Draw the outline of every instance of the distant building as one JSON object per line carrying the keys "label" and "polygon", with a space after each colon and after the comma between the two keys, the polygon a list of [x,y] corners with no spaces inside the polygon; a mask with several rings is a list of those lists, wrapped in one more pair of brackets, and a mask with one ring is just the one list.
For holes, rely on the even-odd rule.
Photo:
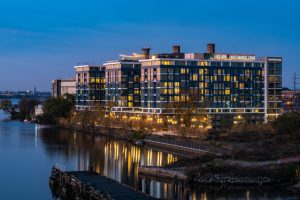
{"label": "distant building", "polygon": [[282,92],[282,100],[283,108],[284,112],[291,112],[295,111],[300,112],[300,90],[286,90]]}
{"label": "distant building", "polygon": [[35,117],[43,115],[43,105],[38,105],[36,106],[35,107]]}
{"label": "distant building", "polygon": [[68,93],[69,94],[76,94],[76,79],[74,78],[70,78],[72,79],[61,79],[53,80],[52,83],[52,96],[54,97],[58,97],[63,96],[63,95]]}

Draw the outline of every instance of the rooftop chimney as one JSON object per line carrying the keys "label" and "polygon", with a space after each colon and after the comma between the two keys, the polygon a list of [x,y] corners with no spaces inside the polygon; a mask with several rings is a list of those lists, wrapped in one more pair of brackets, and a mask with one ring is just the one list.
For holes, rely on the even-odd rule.
{"label": "rooftop chimney", "polygon": [[215,44],[211,43],[209,44],[207,44],[207,52],[213,54],[215,53]]}
{"label": "rooftop chimney", "polygon": [[180,48],[182,48],[178,45],[174,45],[173,48],[173,54],[180,54]]}
{"label": "rooftop chimney", "polygon": [[147,59],[151,58],[150,57],[150,52],[151,48],[142,48],[142,55]]}

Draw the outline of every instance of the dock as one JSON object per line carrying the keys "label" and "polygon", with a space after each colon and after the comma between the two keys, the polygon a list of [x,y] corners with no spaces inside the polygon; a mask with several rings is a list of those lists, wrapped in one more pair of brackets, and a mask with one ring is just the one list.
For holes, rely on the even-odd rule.
{"label": "dock", "polygon": [[92,171],[73,171],[67,172],[54,166],[52,169],[51,175],[49,180],[51,189],[56,191],[60,196],[65,197],[69,199],[84,200],[86,199],[91,200],[147,200],[151,200],[156,199],[135,189],[111,179]]}

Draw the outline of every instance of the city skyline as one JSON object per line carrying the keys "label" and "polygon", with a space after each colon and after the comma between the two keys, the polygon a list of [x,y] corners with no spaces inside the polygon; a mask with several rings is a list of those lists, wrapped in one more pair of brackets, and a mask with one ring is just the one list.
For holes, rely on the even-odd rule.
{"label": "city skyline", "polygon": [[219,1],[210,2],[200,1],[190,1],[184,4],[179,1],[150,1],[133,1],[129,4],[121,1],[107,2],[90,1],[89,4],[78,1],[44,1],[30,0],[25,2],[21,0],[5,1],[0,9],[0,44],[0,62],[2,66],[2,71],[0,81],[0,90],[28,90],[36,86],[39,91],[50,90],[51,79],[73,77],[73,66],[80,63],[101,64],[108,60],[117,59],[119,54],[129,54],[145,46],[150,46],[154,53],[159,51],[170,52],[169,46],[176,44],[182,45],[182,52],[204,52],[206,43],[213,42],[218,44],[217,52],[225,53],[229,52],[238,53],[255,53],[260,57],[268,55],[283,57],[283,86],[292,87],[292,77],[294,72],[299,72],[297,64],[297,53],[300,49],[300,40],[297,36],[300,32],[297,8],[300,3],[289,0],[284,3],[278,0],[272,1],[249,1],[245,4],[235,0],[225,2]]}

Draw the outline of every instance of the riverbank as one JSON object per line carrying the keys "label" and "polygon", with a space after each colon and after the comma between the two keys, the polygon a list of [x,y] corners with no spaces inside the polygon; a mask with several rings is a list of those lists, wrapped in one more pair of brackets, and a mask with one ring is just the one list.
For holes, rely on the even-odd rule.
{"label": "riverbank", "polygon": [[[291,187],[297,183],[297,174],[300,164],[300,156],[292,157],[270,161],[262,161],[258,162],[254,161],[248,161],[225,159],[220,157],[218,158],[208,155],[197,158],[187,159],[183,159],[164,167],[159,168],[145,167],[140,168],[142,175],[153,176],[157,176],[161,178],[178,177],[186,177],[186,180],[191,184],[196,184],[206,186],[224,186],[228,187],[233,186],[245,186],[243,187],[254,186],[262,187],[267,186],[279,186],[287,188]],[[300,185],[299,184],[292,188],[295,190],[299,190]]]}
{"label": "riverbank", "polygon": [[[299,149],[296,144],[299,144],[299,138],[293,138],[287,135],[276,135],[273,133],[268,133],[261,135],[247,135],[247,137],[237,135],[219,136],[219,139],[209,140],[191,139],[187,137],[171,136],[160,136],[154,135],[147,131],[136,130],[132,128],[128,128],[113,126],[100,126],[92,128],[80,128],[72,126],[68,126],[70,129],[96,135],[103,135],[125,140],[131,142],[146,141],[146,146],[148,138],[160,143],[156,148],[163,149],[167,146],[173,146],[165,148],[170,152],[183,151],[183,149],[199,146],[196,142],[201,143],[202,150],[200,154],[185,153],[187,158],[179,161],[171,165],[164,168],[149,168],[148,174],[156,174],[163,177],[164,174],[169,174],[164,177],[172,177],[168,172],[173,171],[181,176],[186,176],[188,181],[193,184],[212,185],[224,185],[228,186],[237,185],[251,186],[282,185],[291,185],[295,184],[295,177],[298,176],[297,172],[300,163],[300,159],[297,157]],[[210,150],[212,147],[218,149],[226,149],[225,153],[216,153]],[[275,146],[285,151],[278,152]],[[251,151],[255,145],[257,151]],[[243,152],[250,152],[248,155]],[[274,150],[270,151],[273,146]],[[288,157],[289,154],[293,156]]]}
{"label": "riverbank", "polygon": [[[178,176],[186,177],[186,181],[193,184],[205,185],[206,186],[211,185],[234,186],[267,186],[271,185],[292,187],[291,186],[297,184],[297,178],[298,174],[294,174],[299,170],[300,162],[300,156],[291,157],[270,161],[259,161],[261,162],[252,161],[234,160],[221,158],[217,158],[213,156],[209,155],[203,157],[188,159],[182,159],[170,165],[161,168],[143,167],[141,169],[143,174],[148,174],[148,176],[161,176],[162,172],[166,172],[166,178],[169,177],[168,173],[172,172],[173,177]],[[299,190],[299,185],[293,188]]]}
{"label": "riverbank", "polygon": [[[185,177],[186,181],[191,184],[210,185],[235,186],[253,186],[286,185],[291,186],[296,184],[296,176],[299,176],[298,172],[300,164],[300,156],[297,145],[300,139],[290,137],[286,135],[276,135],[273,133],[266,133],[262,135],[241,136],[234,135],[219,136],[219,139],[205,139],[207,140],[193,138],[174,136],[176,135],[164,135],[160,136],[131,128],[99,126],[99,127],[79,129],[81,128],[68,127],[75,130],[97,135],[103,135],[125,140],[130,142],[145,141],[145,145],[159,149],[164,149],[170,152],[177,154],[181,152],[183,159],[176,162],[171,165],[157,168],[149,167],[142,167],[139,172],[144,176],[171,179],[177,177]],[[285,149],[279,153],[275,148],[271,156],[269,149],[276,145],[280,149]],[[250,151],[255,145],[257,151]],[[248,155],[243,152],[250,152]],[[282,145],[282,141],[287,142]]]}
{"label": "riverbank", "polygon": [[[179,176],[181,181],[187,181],[192,184],[209,185],[236,186],[245,186],[243,187],[256,186],[262,187],[269,186],[279,186],[290,187],[296,183],[295,177],[299,176],[298,172],[300,164],[300,155],[295,154],[291,157],[283,157],[276,160],[269,160],[269,159],[257,161],[256,159],[251,160],[251,157],[245,157],[245,160],[238,159],[238,155],[235,159],[235,151],[224,151],[227,153],[210,153],[213,151],[207,151],[210,146],[221,150],[220,145],[213,146],[214,142],[202,141],[202,144],[207,144],[204,148],[206,151],[202,151],[201,157],[197,157],[197,154],[190,153],[186,158],[178,161],[168,166],[162,167],[139,167],[139,174],[148,177],[154,177],[164,179],[178,179]],[[145,139],[147,146],[147,138],[151,138],[156,141],[165,142],[171,145],[177,140],[188,143],[189,138],[182,138],[174,136],[160,136],[148,134]],[[172,147],[167,149],[174,152],[174,148],[180,151],[185,146],[176,144],[172,150]],[[115,131],[108,133],[116,137],[121,137]],[[158,145],[158,148],[163,148],[167,145]],[[260,150],[257,155],[263,156]],[[102,134],[108,134],[105,130]],[[265,142],[262,139],[262,144]]]}
{"label": "riverbank", "polygon": [[[147,188],[145,191],[149,191],[156,196],[156,186],[159,186],[160,190],[165,192],[157,194],[163,198],[167,195],[178,191],[177,189],[173,191],[173,187],[163,188],[165,182],[161,178],[161,183],[157,182],[156,178],[152,177],[146,177],[138,176],[139,179],[134,178],[138,172],[137,166],[145,166],[160,163],[162,158],[162,165],[168,167],[169,156],[169,152],[165,151],[159,152],[157,150],[137,147],[121,140],[114,140],[109,137],[100,137],[95,134],[87,134],[71,131],[60,129],[56,130],[48,129],[39,131],[38,144],[38,148],[46,148],[41,152],[47,152],[47,155],[58,155],[62,154],[63,159],[53,159],[47,164],[49,167],[58,162],[63,165],[60,160],[68,159],[70,163],[64,165],[71,170],[77,170],[78,165],[81,170],[87,170],[90,165],[98,172],[112,178],[119,177],[124,177],[121,182],[135,186],[140,184]],[[233,194],[232,199],[237,196],[243,199],[250,186],[240,186],[239,190],[224,192],[231,187],[227,186],[220,191],[215,191],[220,186],[214,187],[206,187],[202,186],[200,190],[196,183],[184,186],[192,196],[204,193],[216,198],[216,194],[221,198]],[[270,200],[275,195],[287,198],[296,196],[291,193],[286,193],[284,189],[272,186],[261,188],[254,186],[250,193],[254,195],[262,195],[261,191],[264,191],[264,194],[268,193]],[[22,135],[29,137],[26,130],[25,134],[20,134],[17,141],[13,137],[9,137],[18,144],[22,141],[32,143],[36,139],[34,134],[32,140],[24,140]],[[181,162],[187,162],[186,165],[194,166],[201,165],[199,162],[197,163],[198,158],[186,158]],[[28,127],[34,131],[34,126],[22,123],[16,123],[22,126]],[[15,126],[16,122],[5,121],[4,124],[11,124]],[[48,176],[49,169],[47,167],[46,173],[45,181]],[[31,153],[33,160],[38,156]],[[130,173],[128,173],[126,166],[130,166]],[[13,129],[7,129],[8,134]],[[156,185],[153,190],[153,183]],[[105,134],[106,130],[101,131]],[[23,147],[17,144],[17,147]],[[75,154],[75,160],[72,159]],[[175,164],[179,165],[179,161]],[[164,175],[163,171],[160,175]],[[200,199],[199,195],[196,199]],[[44,198],[36,198],[39,199],[46,199]],[[217,158],[221,159],[220,157],[216,156]],[[173,182],[166,182],[171,184]],[[238,186],[234,186],[236,189]],[[161,154],[163,155],[161,159]],[[77,159],[80,164],[78,164]]]}

